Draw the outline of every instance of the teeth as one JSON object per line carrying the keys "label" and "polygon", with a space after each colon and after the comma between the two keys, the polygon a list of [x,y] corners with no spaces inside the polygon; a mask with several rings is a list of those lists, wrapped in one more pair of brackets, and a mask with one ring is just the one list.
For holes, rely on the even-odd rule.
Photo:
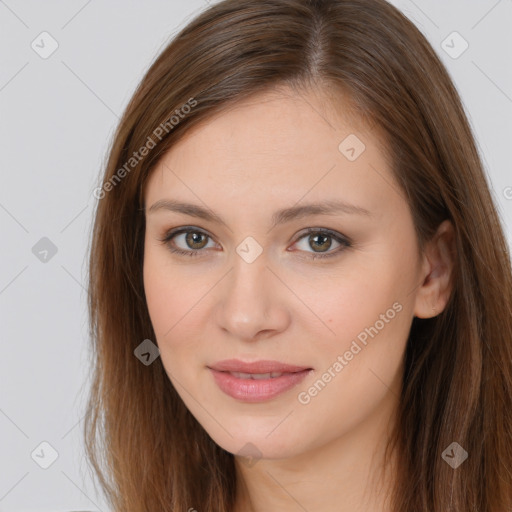
{"label": "teeth", "polygon": [[247,379],[252,378],[251,375],[252,374],[247,373],[229,372],[233,375],[238,378]]}
{"label": "teeth", "polygon": [[275,372],[260,374],[254,374],[238,372],[228,372],[232,375],[238,378],[243,379],[249,379],[260,380],[279,377],[283,375],[283,373],[281,372]]}

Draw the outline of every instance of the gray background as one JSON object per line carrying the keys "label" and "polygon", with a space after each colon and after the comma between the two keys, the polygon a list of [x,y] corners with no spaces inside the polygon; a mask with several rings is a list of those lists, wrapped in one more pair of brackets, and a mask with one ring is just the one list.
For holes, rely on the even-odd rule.
{"label": "gray background", "polygon": [[[179,29],[208,4],[204,0],[98,1],[0,1],[0,167],[2,174],[0,205],[3,249],[0,270],[1,330],[0,389],[0,512],[29,511],[108,510],[102,497],[96,494],[85,463],[82,443],[83,409],[88,386],[88,340],[85,284],[86,262],[94,201],[92,191],[96,187],[113,131],[133,91],[157,53]],[[512,140],[512,0],[392,1],[422,30],[445,63],[460,92],[471,121],[510,245],[512,238],[512,177],[509,158]],[[470,45],[458,58],[451,58],[441,44],[456,30]],[[41,43],[40,33],[47,31],[58,44],[57,50],[45,60],[30,46],[34,40],[40,51],[51,49],[49,38]],[[50,451],[39,444],[46,440],[59,455],[47,470],[36,464],[50,462]],[[58,250],[55,255],[42,253],[49,242],[38,242],[46,236]],[[452,37],[447,40],[452,52],[460,52],[462,42]]]}

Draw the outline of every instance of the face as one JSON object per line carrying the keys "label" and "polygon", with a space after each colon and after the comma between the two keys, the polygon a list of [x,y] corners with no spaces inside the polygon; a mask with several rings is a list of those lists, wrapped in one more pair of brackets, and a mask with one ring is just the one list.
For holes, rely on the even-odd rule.
{"label": "face", "polygon": [[[343,116],[343,104],[336,112],[318,92],[303,93],[276,90],[235,105],[189,133],[168,152],[153,171],[145,188],[146,226],[144,258],[144,287],[163,367],[187,407],[216,443],[231,453],[272,459],[296,456],[348,434],[378,416],[399,393],[403,355],[415,307],[415,289],[421,280],[421,265],[411,213],[380,150],[377,135]],[[233,359],[243,362],[274,361],[276,366],[232,367],[243,373],[278,373],[258,379],[228,372],[219,362]],[[193,205],[179,208],[178,203]]]}

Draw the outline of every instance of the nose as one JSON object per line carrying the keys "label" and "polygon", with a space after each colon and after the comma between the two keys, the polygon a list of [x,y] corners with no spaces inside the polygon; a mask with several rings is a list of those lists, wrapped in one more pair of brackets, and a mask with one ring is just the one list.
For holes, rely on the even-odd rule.
{"label": "nose", "polygon": [[216,322],[221,329],[230,334],[232,338],[248,341],[267,338],[284,331],[290,323],[290,312],[287,306],[288,302],[286,298],[287,289],[276,276],[276,271],[270,268],[264,251],[257,259],[250,263],[246,261],[236,253],[233,259],[233,266],[218,291],[218,298],[216,308]]}

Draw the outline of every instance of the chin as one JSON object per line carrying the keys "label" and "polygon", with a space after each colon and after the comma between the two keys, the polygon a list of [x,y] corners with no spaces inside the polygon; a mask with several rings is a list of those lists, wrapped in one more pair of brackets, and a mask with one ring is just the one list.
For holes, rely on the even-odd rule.
{"label": "chin", "polygon": [[212,437],[213,441],[222,448],[237,457],[242,462],[249,466],[255,461],[259,459],[284,459],[292,457],[298,454],[297,450],[300,446],[297,440],[288,435],[286,431],[281,432],[280,435],[276,433],[268,434],[272,429],[266,428],[264,432],[245,428],[238,431],[229,430],[233,437],[226,434],[219,437]]}

